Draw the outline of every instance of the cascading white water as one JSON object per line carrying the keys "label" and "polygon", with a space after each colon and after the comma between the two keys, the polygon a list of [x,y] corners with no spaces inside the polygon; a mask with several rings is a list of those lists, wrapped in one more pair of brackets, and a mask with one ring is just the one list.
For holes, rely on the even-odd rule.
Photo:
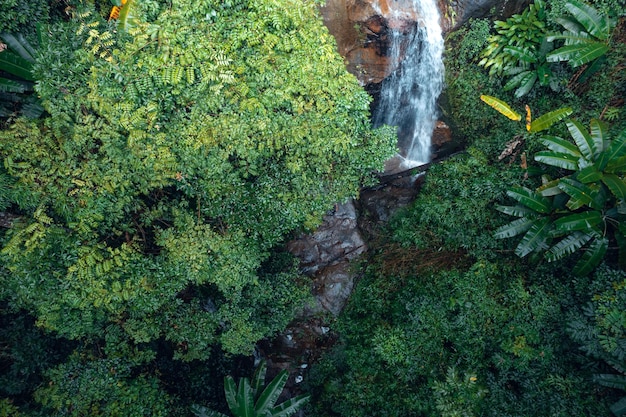
{"label": "cascading white water", "polygon": [[399,150],[403,168],[409,168],[429,162],[432,134],[437,118],[437,101],[443,86],[444,68],[442,58],[444,46],[439,12],[436,0],[412,0],[412,6],[419,19],[417,28],[406,33],[398,30],[390,30],[390,53],[391,62],[401,61],[400,67],[383,82],[381,88],[380,101],[374,116],[374,124],[381,125],[398,126]]}

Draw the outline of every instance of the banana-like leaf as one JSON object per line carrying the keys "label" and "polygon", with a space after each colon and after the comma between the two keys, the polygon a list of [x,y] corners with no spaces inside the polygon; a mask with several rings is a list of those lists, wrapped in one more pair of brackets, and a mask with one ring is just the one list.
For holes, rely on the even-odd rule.
{"label": "banana-like leaf", "polygon": [[608,162],[604,168],[605,172],[612,173],[620,174],[626,172],[626,155],[612,160]]}
{"label": "banana-like leaf", "polygon": [[[585,28],[577,21],[573,18],[569,16],[556,17],[556,21],[564,27],[568,31],[572,33],[577,33],[584,32]],[[553,38],[552,36],[549,36],[548,39]]]}
{"label": "banana-like leaf", "polygon": [[609,37],[611,30],[611,22],[600,14],[595,8],[585,3],[575,0],[569,0],[565,5],[568,10],[573,16],[585,29],[589,34],[599,39],[605,40]]}
{"label": "banana-like leaf", "polygon": [[215,411],[208,409],[207,407],[196,404],[191,405],[191,410],[196,417],[227,417],[225,414]]}
{"label": "banana-like leaf", "polygon": [[534,251],[546,250],[549,246],[548,242],[551,238],[552,224],[549,217],[545,217],[534,221],[530,229],[526,233],[516,248],[515,253],[520,257],[524,257]]}
{"label": "banana-like leaf", "polygon": [[272,409],[270,414],[266,414],[267,416],[276,417],[288,417],[292,415],[303,405],[309,400],[310,396],[306,395],[301,395],[290,399],[278,405]]}
{"label": "banana-like leaf", "polygon": [[511,206],[505,206],[499,205],[494,208],[499,211],[508,215],[519,217],[523,217],[529,215],[533,215],[537,213],[535,211],[527,207],[521,205]]}
{"label": "banana-like leaf", "polygon": [[626,130],[625,128],[618,136],[611,141],[611,143],[606,151],[608,163],[607,165],[609,165],[615,160],[622,157],[622,156],[626,156]]}
{"label": "banana-like leaf", "polygon": [[239,407],[238,403],[237,390],[236,385],[234,379],[230,376],[225,376],[224,383],[225,397],[229,408],[234,414]]}
{"label": "banana-like leaf", "polygon": [[561,240],[546,252],[545,257],[548,262],[552,262],[563,258],[575,252],[587,243],[594,236],[591,234],[579,231],[575,231]]}
{"label": "banana-like leaf", "polygon": [[602,179],[603,173],[594,165],[590,165],[578,171],[575,176],[576,179],[584,184],[598,181]]}
{"label": "banana-like leaf", "polygon": [[517,74],[514,76],[504,85],[503,90],[505,91],[509,91],[513,89],[522,83],[523,79],[533,72],[529,70],[523,70],[522,71],[515,73]]}
{"label": "banana-like leaf", "polygon": [[594,374],[593,377],[593,381],[601,385],[611,388],[626,390],[626,376],[617,374]]}
{"label": "banana-like leaf", "polygon": [[594,156],[598,154],[602,149],[597,148],[595,142],[584,126],[580,122],[573,120],[568,120],[566,124],[571,135],[583,156],[590,161],[594,161]]}
{"label": "banana-like leaf", "polygon": [[612,193],[616,197],[622,200],[626,200],[626,184],[623,179],[618,176],[614,174],[608,174],[608,173],[603,176],[602,181]]}
{"label": "banana-like leaf", "polygon": [[594,210],[590,210],[581,213],[577,213],[561,217],[554,221],[555,232],[559,234],[563,234],[574,231],[586,231],[603,222],[603,215],[598,211]]}
{"label": "banana-like leaf", "polygon": [[578,67],[594,60],[607,53],[610,47],[607,44],[600,42],[590,42],[586,43],[580,43],[564,46],[550,53],[545,59],[550,62],[568,61],[572,67]]}
{"label": "banana-like leaf", "polygon": [[509,238],[528,231],[534,223],[535,219],[527,217],[522,217],[511,222],[498,228],[494,233],[494,237],[498,239]]}
{"label": "banana-like leaf", "polygon": [[542,196],[547,197],[554,196],[563,193],[563,192],[558,186],[560,179],[555,179],[557,180],[552,180],[545,183],[538,187],[536,191],[540,193]]}
{"label": "banana-like leaf", "polygon": [[557,122],[565,118],[573,113],[573,109],[569,107],[561,108],[547,113],[539,117],[531,122],[529,132],[538,132],[547,129]]}
{"label": "banana-like leaf", "polygon": [[608,135],[608,125],[607,123],[597,119],[592,119],[590,123],[590,133],[593,140],[596,144],[596,148],[601,152],[607,149],[610,144],[610,141]]}
{"label": "banana-like leaf", "polygon": [[9,47],[13,51],[19,55],[23,59],[31,63],[35,62],[36,51],[24,37],[22,34],[15,35],[8,33],[1,33],[0,37]]}
{"label": "banana-like leaf", "polygon": [[549,151],[542,151],[536,153],[534,159],[539,162],[560,168],[567,169],[575,172],[578,168],[578,162],[579,158],[573,156],[568,154]]}
{"label": "banana-like leaf", "polygon": [[485,95],[481,95],[480,99],[500,113],[512,120],[517,121],[521,121],[521,115],[513,110],[506,102],[497,98],[491,96]]}
{"label": "banana-like leaf", "polygon": [[283,370],[268,384],[257,400],[255,408],[257,414],[261,416],[265,415],[270,410],[273,408],[276,401],[280,395],[288,378],[288,371]]}
{"label": "banana-like leaf", "polygon": [[594,208],[598,208],[594,202],[594,190],[588,186],[570,178],[565,178],[560,181],[558,186],[567,194],[571,197],[570,198],[566,206],[573,211],[585,205]]}
{"label": "banana-like leaf", "polygon": [[529,71],[520,81],[520,86],[515,92],[515,97],[519,98],[527,94],[532,88],[536,82],[537,78],[537,73],[534,71]]}
{"label": "banana-like leaf", "polygon": [[4,71],[28,81],[35,81],[32,72],[33,64],[10,50],[6,50],[1,52],[0,53],[0,70]]}
{"label": "banana-like leaf", "polygon": [[26,85],[18,81],[6,79],[7,78],[0,78],[0,92],[11,93],[24,93],[27,89]]}
{"label": "banana-like leaf", "polygon": [[541,213],[546,214],[550,213],[552,208],[550,200],[544,197],[540,194],[525,187],[521,187],[513,187],[507,190],[507,195],[535,211]]}
{"label": "banana-like leaf", "polygon": [[263,385],[265,381],[267,367],[265,362],[263,359],[257,367],[253,375],[251,385],[254,397],[256,398],[261,392]]}
{"label": "banana-like leaf", "polygon": [[127,31],[135,25],[135,21],[136,19],[134,13],[136,8],[136,4],[137,0],[126,0],[120,10],[118,20],[118,29],[125,31]]}
{"label": "banana-like leaf", "polygon": [[540,142],[547,146],[550,150],[561,153],[566,153],[577,157],[581,156],[580,152],[576,145],[569,141],[559,137],[551,136],[543,136],[540,138]]}
{"label": "banana-like leaf", "polygon": [[608,239],[598,235],[591,243],[575,266],[573,272],[580,277],[588,274],[597,266],[598,266],[604,257],[608,248]]}
{"label": "banana-like leaf", "polygon": [[239,383],[237,394],[237,408],[235,411],[231,410],[236,417],[255,417],[254,397],[252,391],[250,384],[249,378],[240,378]]}

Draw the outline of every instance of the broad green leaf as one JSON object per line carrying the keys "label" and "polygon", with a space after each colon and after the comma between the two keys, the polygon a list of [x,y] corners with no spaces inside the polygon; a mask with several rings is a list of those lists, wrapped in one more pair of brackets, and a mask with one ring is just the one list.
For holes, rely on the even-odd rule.
{"label": "broad green leaf", "polygon": [[545,256],[549,263],[563,258],[575,252],[587,243],[593,236],[592,234],[586,233],[580,231],[576,231],[565,237],[547,251]]}
{"label": "broad green leaf", "polygon": [[10,80],[5,78],[0,78],[0,92],[15,93],[22,93],[27,90],[26,86],[22,83],[14,80]]}
{"label": "broad green leaf", "polygon": [[590,133],[593,140],[595,144],[595,148],[598,153],[602,152],[607,149],[610,143],[607,132],[608,132],[608,124],[600,120],[596,119],[592,119],[590,122]]}
{"label": "broad green leaf", "polygon": [[584,212],[573,214],[558,218],[554,223],[555,231],[562,234],[574,231],[586,231],[603,222],[603,215],[599,211],[593,210]]}
{"label": "broad green leaf", "polygon": [[551,212],[551,205],[550,200],[544,197],[540,194],[525,187],[513,187],[507,190],[507,195],[528,207],[540,213],[546,214]]}
{"label": "broad green leaf", "polygon": [[527,215],[532,215],[536,214],[536,212],[527,207],[519,205],[513,206],[504,206],[500,205],[496,206],[496,210],[511,216],[519,217],[523,217]]}
{"label": "broad green leaf", "polygon": [[[568,31],[572,33],[577,33],[581,32],[585,30],[585,28],[571,16],[564,16],[556,18],[556,21],[561,25]],[[553,36],[549,36],[548,39],[553,38]]]}
{"label": "broad green leaf", "polygon": [[538,140],[546,146],[551,150],[556,152],[569,154],[573,156],[580,157],[581,155],[579,150],[576,145],[569,141],[559,137],[549,136],[543,136]]}
{"label": "broad green leaf", "polygon": [[[618,174],[626,173],[626,155],[618,158],[616,158],[608,162],[605,167],[605,171],[609,173],[613,173]],[[608,161],[608,156],[607,159]]]}
{"label": "broad green leaf", "polygon": [[579,181],[583,183],[587,183],[599,181],[603,177],[603,173],[599,171],[595,165],[591,165],[579,170],[574,177]]}
{"label": "broad green leaf", "polygon": [[568,120],[566,124],[571,135],[583,156],[590,161],[594,161],[594,155],[600,152],[600,149],[596,149],[594,141],[591,136],[587,131],[585,127],[579,122],[574,120]]}
{"label": "broad green leaf", "polygon": [[564,153],[560,153],[549,151],[542,151],[536,153],[534,159],[539,162],[565,169],[576,171],[578,168],[578,158]]}
{"label": "broad green leaf", "polygon": [[608,163],[609,164],[614,160],[623,156],[626,156],[626,129],[623,129],[617,137],[612,140],[606,152],[607,153]]}
{"label": "broad green leaf", "polygon": [[547,129],[557,122],[565,118],[573,113],[573,109],[569,107],[561,108],[547,113],[537,118],[531,122],[529,132],[538,132]]}
{"label": "broad green leaf", "polygon": [[602,260],[608,248],[608,239],[598,236],[591,243],[575,266],[573,271],[575,275],[582,276],[589,274]]}
{"label": "broad green leaf", "polygon": [[568,10],[579,23],[585,28],[586,32],[599,39],[607,40],[611,30],[610,24],[596,9],[585,3],[574,0],[569,0],[565,5]]}
{"label": "broad green leaf", "polygon": [[15,35],[8,33],[1,33],[0,37],[9,47],[13,51],[19,55],[23,59],[31,63],[35,62],[36,51],[24,37],[22,34]]}
{"label": "broad green leaf", "polygon": [[257,397],[261,392],[261,390],[265,381],[267,367],[265,362],[263,359],[257,367],[253,375],[251,385],[253,393],[253,396]]}
{"label": "broad green leaf", "polygon": [[127,0],[125,4],[121,7],[118,19],[118,29],[125,31],[127,31],[132,28],[135,24],[135,18],[134,14],[136,7],[136,0]]}
{"label": "broad green leaf", "polygon": [[239,383],[237,394],[237,406],[236,413],[234,410],[233,414],[238,417],[254,417],[255,415],[254,399],[251,386],[248,378],[240,378]]}
{"label": "broad green leaf", "polygon": [[537,79],[537,75],[535,71],[531,71],[523,77],[520,81],[520,86],[515,92],[515,97],[519,98],[527,94],[531,90],[535,83]]}
{"label": "broad green leaf", "polygon": [[35,80],[32,74],[32,63],[31,63],[18,55],[9,50],[0,52],[0,70],[4,71],[28,81],[35,81]]}
{"label": "broad green leaf", "polygon": [[626,415],[626,397],[622,397],[621,399],[614,403],[609,407],[610,411],[616,416],[620,417]]}
{"label": "broad green leaf", "polygon": [[603,176],[602,181],[612,193],[616,197],[622,200],[626,200],[626,185],[625,181],[621,178],[614,174],[608,174],[608,173]]}
{"label": "broad green leaf", "polygon": [[498,228],[494,233],[494,237],[498,239],[509,238],[528,231],[531,227],[535,220],[534,218],[522,217],[511,222]]}
{"label": "broad green leaf", "polygon": [[534,220],[530,229],[526,233],[516,248],[515,253],[520,257],[524,257],[534,251],[545,250],[549,248],[548,241],[551,237],[552,224],[549,217]]}
{"label": "broad green leaf", "polygon": [[560,179],[556,179],[545,183],[539,187],[537,188],[537,192],[539,192],[542,196],[547,197],[554,196],[563,193],[563,192],[558,186]]}
{"label": "broad green leaf", "polygon": [[235,413],[238,408],[237,394],[237,390],[234,379],[230,376],[226,376],[224,380],[224,384],[225,396],[228,406],[231,412]]}
{"label": "broad green leaf", "polygon": [[521,121],[521,115],[513,110],[507,103],[502,100],[496,98],[491,96],[485,95],[481,95],[480,99],[500,113],[512,120],[517,121]]}
{"label": "broad green leaf", "polygon": [[306,395],[301,395],[290,399],[280,404],[273,408],[268,416],[275,417],[288,417],[292,415],[309,400],[310,396]]}
{"label": "broad green leaf", "polygon": [[570,196],[567,206],[570,210],[576,210],[585,205],[596,208],[593,199],[594,190],[590,188],[586,185],[574,180],[568,178],[564,178],[559,182],[559,186],[564,192]]}
{"label": "broad green leaf", "polygon": [[504,85],[503,90],[506,91],[512,90],[522,83],[522,80],[530,74],[531,74],[531,71],[527,70],[525,70],[518,73],[514,76]]}
{"label": "broad green leaf", "polygon": [[288,378],[288,371],[283,370],[270,382],[258,398],[255,408],[258,415],[264,415],[265,413],[273,408],[276,401],[280,395]]}
{"label": "broad green leaf", "polygon": [[593,377],[593,381],[599,384],[607,387],[619,389],[626,390],[626,376],[617,374],[594,374]]}
{"label": "broad green leaf", "polygon": [[610,47],[607,44],[599,42],[595,42],[591,43],[580,43],[564,46],[550,53],[545,59],[550,62],[568,61],[572,67],[577,67],[586,64],[607,53]]}

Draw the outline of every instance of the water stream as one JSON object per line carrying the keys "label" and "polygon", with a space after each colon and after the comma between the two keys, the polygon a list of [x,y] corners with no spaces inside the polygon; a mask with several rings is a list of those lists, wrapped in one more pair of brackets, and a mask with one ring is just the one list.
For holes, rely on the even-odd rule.
{"label": "water stream", "polygon": [[379,125],[385,124],[398,127],[398,145],[402,168],[409,168],[430,162],[432,133],[437,119],[437,101],[443,86],[444,68],[442,58],[444,46],[439,12],[436,0],[410,0],[411,6],[419,17],[417,28],[406,33],[399,30],[390,30],[390,47],[389,54],[392,62],[401,62],[399,68],[382,82],[380,100],[374,115],[374,124]]}

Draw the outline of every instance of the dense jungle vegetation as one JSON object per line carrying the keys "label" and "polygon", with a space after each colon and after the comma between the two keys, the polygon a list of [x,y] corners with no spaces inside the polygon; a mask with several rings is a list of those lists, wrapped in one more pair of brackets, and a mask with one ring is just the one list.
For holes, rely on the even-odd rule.
{"label": "dense jungle vegetation", "polygon": [[[307,397],[277,401],[286,377],[282,373],[265,388],[263,364],[250,380],[223,377],[250,377],[255,343],[284,329],[310,294],[293,258],[282,249],[292,233],[313,229],[336,202],[357,196],[360,188],[376,182],[373,173],[395,152],[393,128],[371,129],[368,95],[347,72],[312,0],[127,0],[112,12],[109,1],[6,1],[0,7],[0,416],[289,416]],[[497,22],[493,18],[473,20],[446,38],[444,116],[463,140],[464,152],[431,167],[416,201],[370,234],[370,252],[355,267],[361,277],[346,310],[331,324],[339,341],[312,367],[301,387],[309,397],[302,410],[309,416],[626,416],[626,6],[619,0],[534,2],[525,11]]]}

